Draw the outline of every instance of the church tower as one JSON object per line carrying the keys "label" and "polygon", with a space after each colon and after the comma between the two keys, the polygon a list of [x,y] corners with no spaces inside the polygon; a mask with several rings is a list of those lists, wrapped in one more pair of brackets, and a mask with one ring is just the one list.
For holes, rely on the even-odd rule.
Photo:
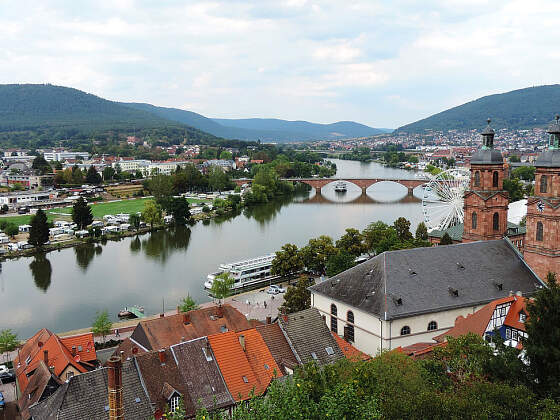
{"label": "church tower", "polygon": [[548,149],[543,152],[536,160],[535,187],[534,196],[528,198],[526,222],[527,232],[525,240],[525,248],[524,257],[526,261],[542,280],[546,280],[547,272],[554,272],[560,275],[560,130],[559,115],[548,127],[549,141]]}
{"label": "church tower", "polygon": [[470,188],[464,196],[464,228],[462,242],[499,239],[503,238],[507,232],[507,213],[509,201],[507,191],[503,191],[504,169],[504,162],[502,153],[494,148],[494,131],[490,125],[490,118],[488,124],[482,133],[483,143],[481,148],[471,157],[471,177]]}

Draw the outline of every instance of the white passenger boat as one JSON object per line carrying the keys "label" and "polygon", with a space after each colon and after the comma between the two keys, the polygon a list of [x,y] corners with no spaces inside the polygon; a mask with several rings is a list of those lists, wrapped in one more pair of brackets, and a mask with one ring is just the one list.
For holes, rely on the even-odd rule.
{"label": "white passenger boat", "polygon": [[340,181],[336,183],[334,188],[335,190],[335,192],[345,192],[347,191],[347,187],[345,182],[344,181]]}
{"label": "white passenger boat", "polygon": [[249,286],[258,284],[278,277],[271,275],[271,270],[272,262],[275,257],[275,254],[270,254],[264,256],[232,263],[221,264],[218,271],[207,275],[207,280],[204,284],[205,289],[211,289],[214,279],[219,275],[227,272],[233,277],[234,281],[233,289],[238,289]]}

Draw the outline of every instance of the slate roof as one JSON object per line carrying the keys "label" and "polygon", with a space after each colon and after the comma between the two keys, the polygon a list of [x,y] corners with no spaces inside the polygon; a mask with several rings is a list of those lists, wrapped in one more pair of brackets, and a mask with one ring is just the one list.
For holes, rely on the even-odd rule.
{"label": "slate roof", "polygon": [[278,323],[269,324],[258,326],[256,327],[256,331],[261,335],[275,361],[280,368],[283,374],[287,374],[286,367],[293,371],[298,365],[298,361],[284,335]]}
{"label": "slate roof", "polygon": [[[58,389],[55,393],[45,400],[31,407],[30,411],[34,420],[74,420],[78,419],[99,420],[105,420],[109,419],[108,404],[108,396],[107,367],[72,377]],[[143,387],[137,370],[133,361],[124,361],[122,369],[124,416],[124,420],[140,420],[149,419],[153,413],[148,397]]]}
{"label": "slate roof", "polygon": [[145,320],[140,322],[134,331],[131,337],[140,344],[149,350],[158,350],[182,342],[226,331],[239,331],[251,328],[251,325],[244,315],[228,303],[221,306],[223,316],[219,317],[219,310],[217,306],[213,306],[188,312],[189,321],[186,325],[184,322],[184,314],[178,314],[150,320]]}
{"label": "slate roof", "polygon": [[37,367],[27,386],[23,391],[18,403],[19,410],[23,419],[26,420],[30,418],[29,407],[34,404],[46,398],[56,391],[62,383],[56,376],[51,373],[42,360]]}
{"label": "slate roof", "polygon": [[493,148],[489,149],[480,149],[475,152],[471,158],[470,163],[473,164],[503,164],[503,157],[501,151]]}
{"label": "slate roof", "polygon": [[[279,318],[280,325],[288,341],[295,352],[296,356],[301,363],[315,362],[321,365],[329,364],[345,357],[336,341],[330,332],[326,324],[323,320],[319,312],[316,308],[311,308],[299,312],[283,316]],[[327,351],[329,347],[333,349],[333,354],[329,355]],[[313,358],[313,352],[317,358]]]}
{"label": "slate roof", "polygon": [[537,158],[534,165],[537,167],[560,168],[560,149],[547,149],[540,154]]}
{"label": "slate roof", "polygon": [[433,247],[388,251],[310,288],[312,292],[331,298],[386,320],[484,304],[507,295],[510,291],[521,291],[524,295],[533,293],[542,283],[525,263],[517,249],[506,239]]}

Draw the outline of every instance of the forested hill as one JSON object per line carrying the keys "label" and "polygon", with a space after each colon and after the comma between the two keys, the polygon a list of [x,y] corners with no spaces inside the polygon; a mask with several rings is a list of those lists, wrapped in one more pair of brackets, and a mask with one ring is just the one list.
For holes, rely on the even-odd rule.
{"label": "forested hill", "polygon": [[273,142],[306,141],[324,139],[328,140],[371,136],[391,131],[371,127],[351,121],[345,121],[329,124],[320,124],[303,121],[290,121],[278,119],[262,119],[258,118],[240,119],[212,119],[193,112],[174,108],[159,107],[143,103],[122,103],[135,109],[147,111],[164,118],[186,124],[217,136],[231,139],[254,140]]}
{"label": "forested hill", "polygon": [[396,130],[402,132],[419,133],[428,129],[445,131],[455,129],[459,130],[478,129],[484,127],[487,118],[491,118],[493,128],[502,128],[519,129],[544,126],[553,120],[555,114],[560,112],[560,85],[557,84],[520,89],[501,94],[489,95],[447,110],[410,124],[404,125]]}

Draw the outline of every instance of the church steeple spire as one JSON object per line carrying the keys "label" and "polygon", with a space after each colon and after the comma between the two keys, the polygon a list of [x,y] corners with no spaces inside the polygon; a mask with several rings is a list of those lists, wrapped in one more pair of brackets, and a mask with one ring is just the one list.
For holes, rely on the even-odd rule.
{"label": "church steeple spire", "polygon": [[494,148],[494,138],[495,132],[490,125],[492,119],[488,118],[487,121],[487,127],[482,131],[483,143],[482,148],[483,150],[492,149]]}
{"label": "church steeple spire", "polygon": [[547,130],[549,134],[549,150],[560,149],[560,122],[559,124],[560,115],[556,114],[555,119],[549,126]]}

